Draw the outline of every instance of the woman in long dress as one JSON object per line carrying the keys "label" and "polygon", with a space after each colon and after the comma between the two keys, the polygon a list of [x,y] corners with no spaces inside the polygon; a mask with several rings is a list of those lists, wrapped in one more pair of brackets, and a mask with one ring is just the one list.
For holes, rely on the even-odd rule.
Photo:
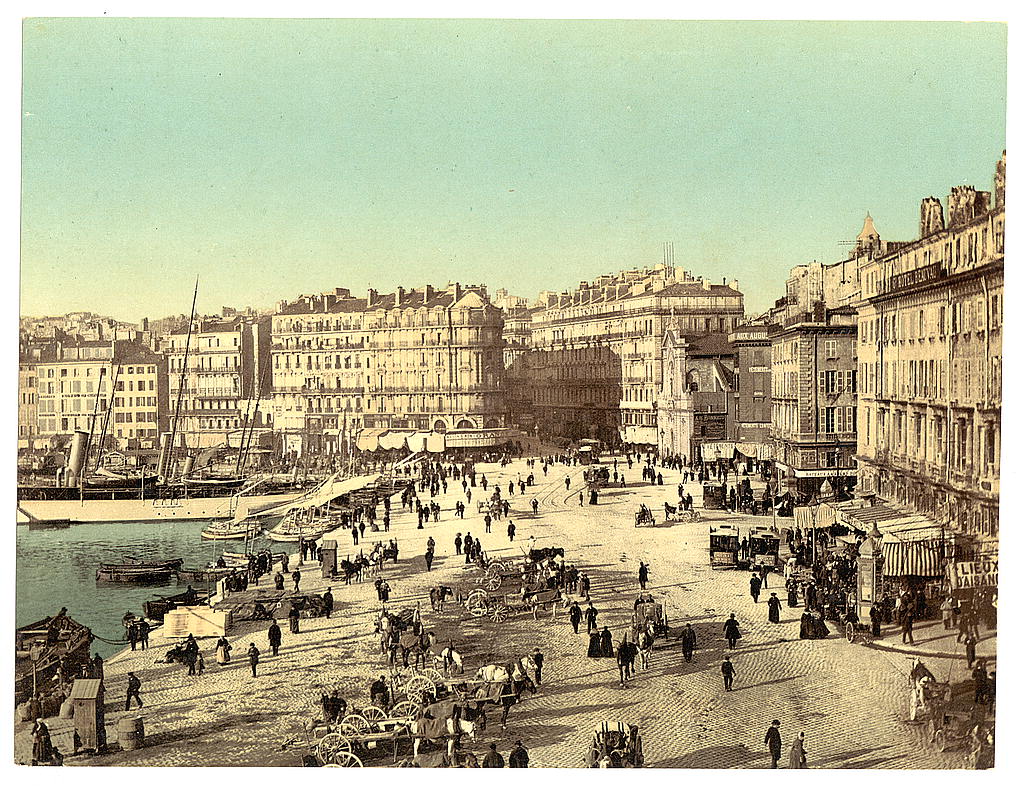
{"label": "woman in long dress", "polygon": [[795,739],[791,747],[789,765],[790,769],[807,769],[806,754],[804,747],[804,733],[800,732],[798,738]]}
{"label": "woman in long dress", "polygon": [[226,637],[220,637],[216,645],[215,657],[218,664],[222,666],[227,665],[231,659],[230,653],[231,649],[230,645]]}
{"label": "woman in long dress", "polygon": [[604,657],[601,645],[601,636],[599,632],[595,630],[592,630],[589,635],[588,657],[595,658]]}
{"label": "woman in long dress", "polygon": [[47,726],[42,718],[37,718],[32,730],[33,738],[33,752],[32,765],[51,764],[53,760],[53,748],[49,731]]}

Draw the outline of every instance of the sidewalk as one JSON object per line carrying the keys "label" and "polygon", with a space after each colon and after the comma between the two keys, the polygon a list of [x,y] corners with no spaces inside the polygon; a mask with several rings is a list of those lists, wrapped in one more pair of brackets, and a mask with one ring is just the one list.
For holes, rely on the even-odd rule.
{"label": "sidewalk", "polygon": [[[896,625],[883,625],[881,638],[873,639],[868,645],[876,649],[923,657],[942,658],[957,660],[966,671],[966,652],[963,644],[956,642],[957,629],[948,630],[943,627],[941,620],[919,622],[914,625],[914,644],[903,644],[901,637],[901,628]],[[996,657],[996,631],[980,628],[976,653],[977,659],[986,661],[992,669]]]}

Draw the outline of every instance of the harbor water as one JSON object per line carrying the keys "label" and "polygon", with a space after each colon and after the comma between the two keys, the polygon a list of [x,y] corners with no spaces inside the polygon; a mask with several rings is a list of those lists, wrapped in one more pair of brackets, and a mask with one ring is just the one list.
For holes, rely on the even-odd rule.
{"label": "harbor water", "polygon": [[[223,541],[202,540],[200,533],[207,523],[196,521],[181,522],[160,521],[148,523],[99,523],[77,524],[61,529],[31,529],[20,523],[16,529],[17,568],[16,579],[16,625],[21,626],[47,617],[67,606],[69,616],[91,629],[98,638],[120,641],[125,637],[121,619],[128,610],[141,617],[143,604],[147,600],[184,591],[188,585],[171,577],[167,584],[136,586],[96,581],[96,571],[102,563],[121,563],[125,556],[156,560],[183,558],[185,568],[201,568],[215,560],[222,551],[244,551],[244,540]],[[266,547],[275,552],[296,552],[297,545],[271,542],[260,536],[252,545],[257,551]],[[124,647],[95,639],[91,650],[107,657]],[[204,590],[213,583],[190,583],[197,590]]]}

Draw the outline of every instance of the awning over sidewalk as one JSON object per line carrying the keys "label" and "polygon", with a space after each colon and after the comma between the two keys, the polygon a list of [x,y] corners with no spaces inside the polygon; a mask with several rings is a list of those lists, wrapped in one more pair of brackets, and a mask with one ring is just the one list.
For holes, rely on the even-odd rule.
{"label": "awning over sidewalk", "polygon": [[927,540],[902,541],[890,535],[884,537],[880,547],[884,559],[883,574],[892,577],[910,576],[929,577],[942,577],[944,573],[943,556],[941,543]]}
{"label": "awning over sidewalk", "polygon": [[381,429],[372,428],[360,430],[356,440],[356,447],[361,450],[366,451],[377,451],[380,447],[379,439],[382,435],[389,431],[388,429]]}
{"label": "awning over sidewalk", "polygon": [[740,442],[735,444],[735,448],[741,454],[749,458],[761,460],[768,460],[773,458],[773,448],[771,444],[761,443],[752,443]]}

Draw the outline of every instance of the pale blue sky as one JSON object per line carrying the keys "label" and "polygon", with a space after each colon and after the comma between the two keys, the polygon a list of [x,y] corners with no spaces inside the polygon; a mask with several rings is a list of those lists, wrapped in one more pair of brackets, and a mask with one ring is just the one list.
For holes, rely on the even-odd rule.
{"label": "pale blue sky", "polygon": [[709,278],[738,278],[750,311],[763,309],[782,293],[787,269],[808,260],[838,261],[869,209],[884,239],[914,238],[920,199],[965,182],[990,190],[993,167],[1005,146],[1006,30],[995,24],[869,23],[493,22],[29,19],[24,26],[22,313],[92,310],[131,320],[188,311],[194,274],[201,274],[200,311],[213,312],[221,305],[272,305],[278,300],[346,285],[358,293],[449,281],[482,282],[533,298],[540,289],[563,289],[603,273],[659,262],[664,241],[674,241],[676,263]]}

